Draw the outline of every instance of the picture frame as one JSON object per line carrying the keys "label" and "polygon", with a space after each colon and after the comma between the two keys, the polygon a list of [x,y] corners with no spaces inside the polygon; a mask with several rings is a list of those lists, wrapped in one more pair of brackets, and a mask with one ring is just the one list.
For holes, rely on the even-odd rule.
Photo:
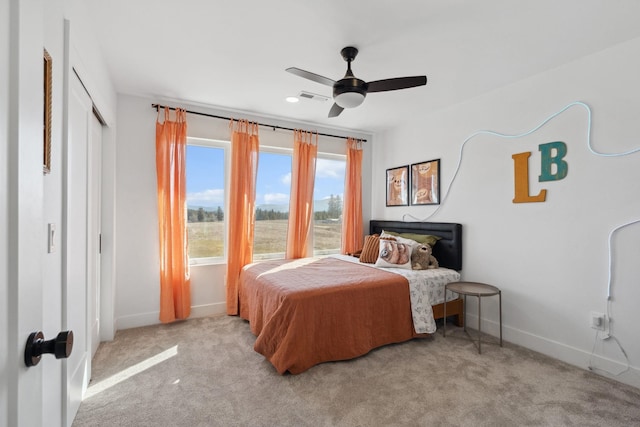
{"label": "picture frame", "polygon": [[52,113],[52,58],[45,48],[44,50],[44,67],[43,82],[44,92],[43,105],[44,109],[43,120],[43,174],[49,174],[51,171],[51,135]]}
{"label": "picture frame", "polygon": [[440,204],[440,158],[419,163],[411,164],[411,205],[433,205]]}
{"label": "picture frame", "polygon": [[409,202],[409,165],[399,167],[386,169],[386,206],[408,206]]}

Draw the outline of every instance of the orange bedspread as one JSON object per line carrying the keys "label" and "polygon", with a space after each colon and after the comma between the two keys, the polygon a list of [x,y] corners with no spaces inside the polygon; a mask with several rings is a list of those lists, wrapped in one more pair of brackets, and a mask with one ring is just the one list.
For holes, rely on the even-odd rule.
{"label": "orange bedspread", "polygon": [[298,260],[276,260],[261,262],[245,267],[240,275],[240,316],[250,322],[251,331],[257,336],[254,349],[268,359],[280,374],[287,372],[298,374],[321,362],[351,359],[365,354],[378,346],[405,341],[417,336],[414,332],[411,311],[408,282],[404,277],[390,272],[333,258],[307,258]]}

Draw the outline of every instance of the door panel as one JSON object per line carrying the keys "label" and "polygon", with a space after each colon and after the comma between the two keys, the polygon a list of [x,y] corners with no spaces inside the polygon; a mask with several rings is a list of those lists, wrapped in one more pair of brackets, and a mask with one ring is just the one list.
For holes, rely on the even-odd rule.
{"label": "door panel", "polygon": [[42,426],[42,371],[39,367],[27,368],[24,363],[24,348],[29,333],[42,329],[42,265],[44,253],[42,218],[43,197],[42,174],[43,145],[36,142],[42,140],[43,94],[42,29],[43,15],[41,2],[24,2],[17,0],[8,0],[0,4],[0,63],[0,99],[0,155],[4,156],[0,164],[0,222],[0,241],[0,282],[0,315],[3,319],[0,323],[0,398],[0,426]]}
{"label": "door panel", "polygon": [[63,287],[63,328],[74,332],[74,349],[63,370],[67,382],[66,387],[67,404],[63,411],[64,425],[70,426],[76,414],[90,377],[90,334],[87,327],[88,321],[87,311],[88,289],[88,219],[87,211],[88,201],[88,144],[91,134],[92,102],[76,75],[71,73],[70,86],[66,165],[65,193],[63,210],[64,234]]}
{"label": "door panel", "polygon": [[[87,248],[93,243],[89,243],[87,227],[99,225],[100,218],[93,217],[91,226],[87,219],[88,182],[92,179],[87,175],[87,141],[89,137],[89,125],[93,118],[91,101],[69,67],[69,23],[65,21],[64,51],[54,56],[54,64],[64,64],[63,73],[54,74],[54,96],[64,97],[64,102],[55,102],[54,109],[55,123],[64,127],[63,137],[56,149],[58,173],[42,177],[43,146],[42,142],[43,98],[43,25],[46,14],[45,1],[0,0],[0,97],[0,427],[71,425],[90,375],[91,335],[87,326],[88,271]],[[53,356],[45,356],[38,366],[27,368],[24,362],[25,343],[31,332],[44,330],[46,340],[54,337],[60,328],[74,330],[75,344],[70,359],[55,362],[60,370],[54,373],[46,368],[54,362]],[[54,222],[59,236],[55,263],[47,252],[46,222]],[[47,305],[48,312],[43,317],[43,305],[51,301],[62,301],[62,314]],[[62,193],[54,195],[43,190],[43,180]],[[62,415],[46,408],[44,401],[50,406],[58,405]],[[54,19],[62,18],[56,1]],[[47,204],[47,197],[56,198],[58,205]],[[62,321],[54,325],[49,321],[53,316]],[[47,278],[44,285],[54,285],[56,289],[43,287],[43,277]],[[47,264],[56,264],[59,270],[47,268]],[[48,209],[60,211],[61,219]],[[99,259],[93,268],[99,273]]]}
{"label": "door panel", "polygon": [[3,223],[0,227],[0,255],[3,259],[0,263],[0,308],[3,319],[0,323],[0,385],[0,426],[42,426],[42,371],[40,367],[26,368],[23,357],[26,340],[30,333],[42,329],[42,283],[44,247],[43,240],[43,179],[42,170],[43,148],[42,144],[43,88],[42,26],[43,18],[42,3],[37,1],[8,0],[0,5],[0,63],[0,81],[2,85],[0,92],[0,122],[0,154],[7,156],[0,163],[0,204],[0,219]]}
{"label": "door panel", "polygon": [[[9,257],[9,244],[7,238],[1,238],[0,243],[0,312],[7,314],[0,317],[0,427],[7,427],[9,412],[8,402],[10,378],[5,374],[9,369],[8,349],[13,345],[9,338],[9,320],[12,315],[9,311],[9,290],[8,285],[9,269],[8,265]],[[8,96],[0,96],[0,142],[0,170],[8,172],[9,162],[9,143],[4,144],[9,134],[9,105]],[[8,194],[10,189],[7,173],[1,173],[0,178],[0,236],[7,236],[9,221]],[[0,87],[9,89],[9,57],[9,44],[2,42],[0,46]],[[10,25],[9,3],[0,1],[0,27],[2,32],[0,37],[8,37]]]}

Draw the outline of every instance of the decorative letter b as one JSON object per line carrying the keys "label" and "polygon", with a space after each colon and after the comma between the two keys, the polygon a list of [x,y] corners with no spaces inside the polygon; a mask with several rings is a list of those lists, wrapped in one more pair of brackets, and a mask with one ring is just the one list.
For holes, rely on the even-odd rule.
{"label": "decorative letter b", "polygon": [[[541,153],[541,173],[539,176],[539,182],[560,180],[566,177],[568,172],[568,165],[566,161],[562,160],[567,154],[567,148],[565,143],[559,141],[539,145],[539,150]],[[552,165],[556,164],[556,174],[552,173]],[[556,156],[551,156],[554,149],[555,151]]]}

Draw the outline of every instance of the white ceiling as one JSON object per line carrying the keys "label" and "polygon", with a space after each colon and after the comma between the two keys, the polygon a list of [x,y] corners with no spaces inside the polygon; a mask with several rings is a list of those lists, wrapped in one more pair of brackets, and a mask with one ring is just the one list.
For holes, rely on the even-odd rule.
{"label": "white ceiling", "polygon": [[[528,1],[506,0],[326,0],[322,1],[300,0],[84,0],[118,93],[122,93],[172,99],[334,127],[375,132],[394,126],[412,110],[427,112],[439,110],[633,38],[640,37],[640,0],[544,0]],[[360,51],[352,66],[354,74],[365,81],[427,74],[427,86],[397,91],[368,94],[362,106],[345,111],[337,118],[326,118],[333,101],[302,100],[296,104],[285,103],[285,97],[298,94],[301,90],[331,96],[331,88],[284,72],[287,67],[296,67],[337,80],[345,74],[346,66],[339,51],[350,44]]]}

